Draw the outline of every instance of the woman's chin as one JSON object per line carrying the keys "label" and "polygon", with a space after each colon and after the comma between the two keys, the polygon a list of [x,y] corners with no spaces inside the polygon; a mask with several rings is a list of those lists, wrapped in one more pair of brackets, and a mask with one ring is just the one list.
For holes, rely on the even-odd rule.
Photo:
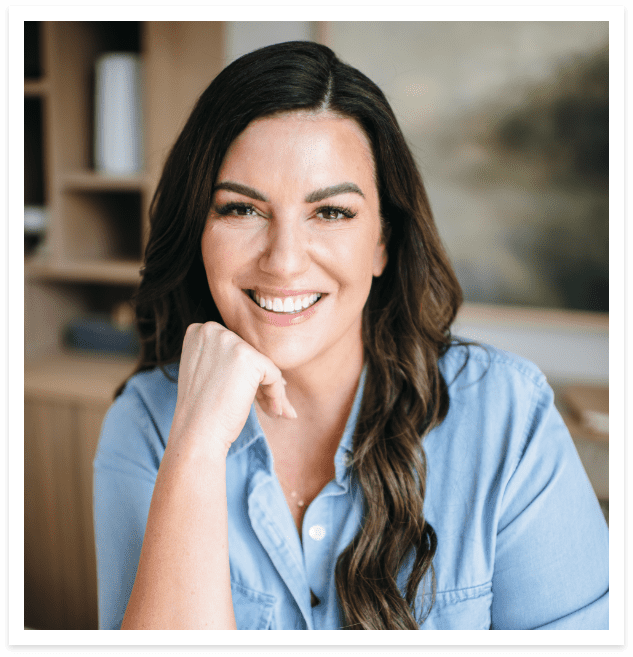
{"label": "woman's chin", "polygon": [[304,349],[297,353],[293,350],[276,348],[265,348],[260,351],[269,358],[282,372],[286,372],[298,369],[308,364],[313,358],[315,354],[306,354]]}

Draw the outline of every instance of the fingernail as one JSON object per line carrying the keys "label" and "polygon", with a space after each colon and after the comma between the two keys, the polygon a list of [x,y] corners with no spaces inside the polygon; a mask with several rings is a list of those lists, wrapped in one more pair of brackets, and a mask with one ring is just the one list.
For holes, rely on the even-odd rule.
{"label": "fingernail", "polygon": [[288,415],[290,419],[296,419],[299,417],[298,416],[294,408],[289,404],[288,405]]}
{"label": "fingernail", "polygon": [[287,382],[282,376],[282,379],[281,379],[284,386],[288,385],[287,384]]}

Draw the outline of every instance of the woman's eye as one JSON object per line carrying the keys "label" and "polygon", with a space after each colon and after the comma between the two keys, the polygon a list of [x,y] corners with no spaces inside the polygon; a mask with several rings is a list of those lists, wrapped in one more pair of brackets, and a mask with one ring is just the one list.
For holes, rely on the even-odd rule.
{"label": "woman's eye", "polygon": [[327,206],[317,210],[316,215],[325,220],[334,222],[346,219],[351,219],[357,214],[346,208]]}
{"label": "woman's eye", "polygon": [[333,208],[327,208],[329,209],[320,210],[317,214],[322,218],[331,221],[339,220],[343,217],[342,213],[338,210]]}
{"label": "woman's eye", "polygon": [[241,203],[230,203],[225,205],[221,206],[216,209],[217,214],[221,216],[254,216],[258,213],[252,205]]}

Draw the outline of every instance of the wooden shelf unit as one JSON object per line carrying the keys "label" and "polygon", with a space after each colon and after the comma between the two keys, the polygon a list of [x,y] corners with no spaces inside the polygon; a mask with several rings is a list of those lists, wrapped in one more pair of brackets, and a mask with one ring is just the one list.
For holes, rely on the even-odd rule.
{"label": "wooden shelf unit", "polygon": [[[25,257],[26,294],[25,325],[25,356],[27,360],[57,353],[62,349],[59,338],[70,312],[81,314],[82,307],[76,307],[77,287],[97,283],[128,287],[130,295],[137,284],[149,227],[148,208],[166,155],[200,93],[223,67],[221,22],[79,22],[28,24],[25,30],[25,153],[25,205],[46,205],[49,217],[44,248],[34,257]],[[145,168],[136,175],[110,176],[98,173],[92,168],[94,72],[95,63],[100,54],[115,50],[131,50],[140,54],[143,67]],[[50,303],[51,284],[56,285],[54,305]],[[104,305],[96,310],[109,312]]]}
{"label": "wooden shelf unit", "polygon": [[[25,481],[25,624],[36,629],[95,629],[97,624],[96,579],[92,525],[92,461],[103,416],[119,383],[132,371],[133,362],[105,356],[70,354],[61,343],[65,327],[74,318],[112,312],[115,306],[130,299],[137,285],[149,228],[149,204],[167,154],[198,97],[224,65],[223,30],[221,22],[50,21],[25,23],[25,205],[46,206],[48,222],[42,247],[27,253],[25,242]],[[105,52],[139,53],[142,62],[144,170],[129,176],[106,176],[93,170],[94,71],[97,58]]]}

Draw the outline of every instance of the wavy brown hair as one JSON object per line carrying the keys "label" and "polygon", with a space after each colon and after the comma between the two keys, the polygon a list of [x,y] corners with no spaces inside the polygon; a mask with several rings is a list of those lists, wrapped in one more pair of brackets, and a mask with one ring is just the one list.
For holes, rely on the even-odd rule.
{"label": "wavy brown hair", "polygon": [[[372,145],[388,261],[382,276],[374,280],[363,313],[363,339],[367,378],[353,445],[353,471],[365,499],[362,528],[336,561],[335,578],[345,629],[418,629],[434,603],[435,581],[432,562],[437,546],[436,533],[424,517],[426,462],[421,438],[447,415],[449,394],[437,363],[452,341],[449,330],[461,301],[461,290],[439,238],[420,175],[384,93],[361,72],[341,62],[329,48],[310,42],[288,42],[264,48],[239,58],[218,75],[200,97],[168,157],[150,209],[151,230],[146,250],[142,281],[135,297],[136,319],[142,347],[137,372],[179,361],[186,327],[193,322],[222,321],[211,295],[200,255],[202,233],[211,205],[215,180],[228,147],[253,119],[291,111],[330,111],[353,119],[362,127]],[[431,587],[430,604],[424,605],[426,583]]]}

